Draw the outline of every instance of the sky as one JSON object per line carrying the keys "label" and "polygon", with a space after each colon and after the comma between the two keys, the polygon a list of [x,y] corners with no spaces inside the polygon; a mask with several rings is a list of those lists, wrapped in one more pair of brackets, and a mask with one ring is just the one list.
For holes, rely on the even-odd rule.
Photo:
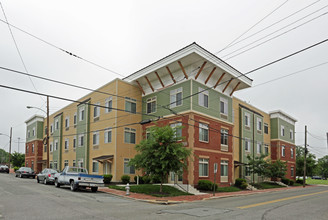
{"label": "sky", "polygon": [[[122,78],[194,42],[215,54],[241,72],[246,73],[261,66],[327,39],[328,35],[328,0],[212,0],[197,1],[193,0],[140,1],[109,1],[59,0],[55,1],[35,0],[24,1],[14,0],[0,0],[9,23],[43,40],[39,40],[12,27],[12,32],[22,58],[19,55],[7,24],[0,21],[0,68],[7,68],[45,77],[95,89],[116,78]],[[253,81],[253,87],[235,92],[234,96],[264,111],[268,112],[279,109],[297,119],[295,136],[296,144],[304,146],[304,126],[308,127],[308,140],[309,150],[319,158],[327,155],[328,109],[328,52],[328,41],[248,75]],[[35,114],[46,115],[42,111],[35,109],[27,109],[26,106],[33,106],[46,110],[46,98],[36,95],[0,88],[1,105],[0,112],[0,134],[0,148],[8,150],[10,126],[13,128],[13,136],[12,151],[24,152],[24,144],[26,133],[26,126],[24,122]],[[0,85],[4,85],[72,99],[77,99],[87,94],[88,91],[61,85],[0,69]],[[50,114],[69,104],[68,102],[50,99]],[[84,60],[69,55],[58,48],[71,52]],[[5,17],[1,9],[0,19],[6,21]],[[89,62],[95,63],[105,68],[96,67]]]}

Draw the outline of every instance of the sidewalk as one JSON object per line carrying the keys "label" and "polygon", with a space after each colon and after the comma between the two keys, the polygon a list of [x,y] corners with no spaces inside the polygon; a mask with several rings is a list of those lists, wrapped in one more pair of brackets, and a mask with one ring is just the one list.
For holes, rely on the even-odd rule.
{"label": "sidewalk", "polygon": [[[213,199],[225,198],[228,197],[243,196],[261,193],[269,192],[273,192],[287,190],[292,190],[304,188],[302,186],[298,186],[296,187],[292,187],[280,188],[260,190],[248,191],[245,190],[237,192],[229,192],[225,193],[217,192],[214,197],[213,194],[195,195],[184,196],[168,197],[156,197],[144,194],[134,193],[130,192],[129,196],[124,195],[127,193],[125,191],[110,189],[107,187],[101,187],[97,190],[99,191],[110,194],[125,198],[152,203],[159,204],[166,204],[164,205],[172,204],[176,204],[185,202],[189,202],[202,200]],[[317,185],[308,185],[305,187],[314,187]]]}

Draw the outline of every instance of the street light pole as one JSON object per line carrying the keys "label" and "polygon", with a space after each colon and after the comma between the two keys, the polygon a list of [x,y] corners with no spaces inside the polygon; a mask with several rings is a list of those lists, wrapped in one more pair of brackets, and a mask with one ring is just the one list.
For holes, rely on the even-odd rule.
{"label": "street light pole", "polygon": [[12,136],[12,126],[10,129],[10,135],[9,139],[10,137],[9,148],[9,160],[8,164],[9,172],[10,170],[11,165],[10,167],[11,159],[11,150]]}
{"label": "street light pole", "polygon": [[46,144],[47,154],[47,158],[46,167],[49,168],[49,96],[47,96],[47,124],[46,139]]}

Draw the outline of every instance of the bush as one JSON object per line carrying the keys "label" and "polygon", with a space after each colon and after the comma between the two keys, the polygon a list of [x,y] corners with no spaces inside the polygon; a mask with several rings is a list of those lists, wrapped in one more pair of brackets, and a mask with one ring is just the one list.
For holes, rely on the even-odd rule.
{"label": "bush", "polygon": [[290,179],[289,181],[289,185],[292,186],[293,186],[295,182],[293,181],[295,180]]}
{"label": "bush", "polygon": [[20,168],[16,166],[15,165],[14,170],[15,172]]}
{"label": "bush", "polygon": [[122,175],[121,179],[123,184],[131,183],[130,182],[130,176],[126,175]]}
{"label": "bush", "polygon": [[109,184],[111,181],[113,176],[110,174],[105,174],[104,176],[103,174],[104,182],[105,184]]}
{"label": "bush", "polygon": [[241,189],[245,190],[246,189],[248,185],[246,181],[244,183],[243,181],[239,187]]}
{"label": "bush", "polygon": [[242,178],[237,178],[235,181],[235,186],[241,188],[239,187],[243,184],[241,183],[246,183],[246,180]]}
{"label": "bush", "polygon": [[[198,183],[198,187],[196,187],[200,190],[209,191],[213,190],[213,183],[209,180],[199,180]],[[215,184],[215,190],[219,187],[217,186],[219,185]]]}
{"label": "bush", "polygon": [[[139,184],[144,184],[143,177],[141,176],[139,176]],[[134,179],[135,183],[137,183],[137,181],[138,175],[133,177],[135,178]]]}
{"label": "bush", "polygon": [[151,182],[151,178],[148,176],[143,176],[142,179],[144,184],[149,184]]}
{"label": "bush", "polygon": [[303,184],[303,179],[298,179],[297,178],[296,183]]}
{"label": "bush", "polygon": [[281,182],[287,185],[289,185],[290,180],[286,178],[281,178]]}
{"label": "bush", "polygon": [[161,183],[161,177],[158,175],[151,175],[151,181],[153,184],[160,183]]}

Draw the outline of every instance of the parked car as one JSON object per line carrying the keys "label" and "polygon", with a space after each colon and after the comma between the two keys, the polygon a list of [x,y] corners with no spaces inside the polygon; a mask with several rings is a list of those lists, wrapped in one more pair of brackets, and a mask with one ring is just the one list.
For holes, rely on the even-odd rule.
{"label": "parked car", "polygon": [[46,185],[51,183],[53,184],[55,180],[55,177],[54,177],[57,172],[58,174],[57,170],[51,169],[49,168],[47,168],[43,170],[38,174],[37,175],[37,183],[42,182]]}
{"label": "parked car", "polygon": [[33,169],[28,167],[23,167],[19,168],[17,171],[16,169],[15,176],[16,177],[24,178],[23,177],[35,178],[36,175]]}
{"label": "parked car", "polygon": [[88,173],[87,169],[83,168],[77,167],[66,166],[61,173],[59,173],[55,174],[55,185],[56,187],[60,187],[62,185],[70,185],[70,187],[71,191],[75,191],[79,188],[83,188],[90,187],[92,192],[96,192],[98,189],[98,187],[104,187],[103,176],[99,175],[88,175]]}
{"label": "parked car", "polygon": [[322,180],[322,177],[320,176],[312,176],[312,179],[315,179]]}
{"label": "parked car", "polygon": [[0,172],[9,173],[9,169],[7,165],[1,165],[0,168]]}

